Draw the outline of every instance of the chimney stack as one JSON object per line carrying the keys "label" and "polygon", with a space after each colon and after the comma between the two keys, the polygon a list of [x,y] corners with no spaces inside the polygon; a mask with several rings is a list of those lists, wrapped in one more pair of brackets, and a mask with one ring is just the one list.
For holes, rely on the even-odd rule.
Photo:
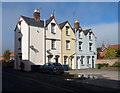
{"label": "chimney stack", "polygon": [[35,9],[34,12],[34,14],[33,15],[35,20],[40,21],[40,14],[39,9]]}
{"label": "chimney stack", "polygon": [[104,42],[102,45],[102,51],[105,47]]}
{"label": "chimney stack", "polygon": [[80,27],[79,20],[76,20],[74,24],[74,28],[77,29],[81,28]]}

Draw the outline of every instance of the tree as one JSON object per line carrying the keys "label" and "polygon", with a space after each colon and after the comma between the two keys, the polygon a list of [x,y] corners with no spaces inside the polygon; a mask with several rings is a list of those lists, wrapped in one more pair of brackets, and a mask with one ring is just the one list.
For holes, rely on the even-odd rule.
{"label": "tree", "polygon": [[117,49],[116,52],[116,54],[117,52],[116,57],[120,57],[120,49]]}
{"label": "tree", "polygon": [[105,55],[105,58],[110,57],[116,57],[116,52],[114,48],[108,48],[108,49]]}
{"label": "tree", "polygon": [[10,58],[10,54],[11,54],[10,50],[6,50],[3,55],[5,62],[9,62]]}

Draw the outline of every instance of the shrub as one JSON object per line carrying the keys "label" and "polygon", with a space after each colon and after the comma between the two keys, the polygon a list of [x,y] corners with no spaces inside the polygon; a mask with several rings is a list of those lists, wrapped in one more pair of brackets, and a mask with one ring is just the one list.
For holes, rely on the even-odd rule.
{"label": "shrub", "polygon": [[111,66],[114,67],[120,67],[120,62],[116,62]]}

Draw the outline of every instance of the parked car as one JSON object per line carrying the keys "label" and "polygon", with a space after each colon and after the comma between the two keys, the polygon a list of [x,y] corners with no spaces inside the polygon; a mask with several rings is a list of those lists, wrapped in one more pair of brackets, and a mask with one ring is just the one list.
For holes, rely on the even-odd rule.
{"label": "parked car", "polygon": [[48,73],[52,74],[56,73],[54,74],[58,73],[63,74],[64,73],[64,69],[62,65],[59,63],[48,63],[44,64],[44,65],[40,67],[40,72]]}
{"label": "parked car", "polygon": [[63,65],[64,71],[68,71],[70,69],[68,65]]}

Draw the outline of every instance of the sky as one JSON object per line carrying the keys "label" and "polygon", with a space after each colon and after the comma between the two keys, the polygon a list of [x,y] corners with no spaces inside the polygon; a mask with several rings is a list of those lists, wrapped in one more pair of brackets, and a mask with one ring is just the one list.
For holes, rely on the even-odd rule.
{"label": "sky", "polygon": [[106,46],[114,44],[118,44],[118,3],[116,2],[75,2],[34,2],[30,3],[30,2],[7,2],[2,2],[2,48],[3,52],[8,49],[10,49],[12,52],[14,49],[14,30],[20,16],[22,15],[33,18],[33,12],[36,8],[40,9],[41,19],[41,20],[48,19],[55,8],[55,17],[58,23],[64,22],[64,21],[68,20],[72,26],[73,27],[74,22],[77,18],[79,20],[80,24],[83,29],[87,29],[91,28],[96,36],[97,38],[97,46],[100,47],[103,42]]}

